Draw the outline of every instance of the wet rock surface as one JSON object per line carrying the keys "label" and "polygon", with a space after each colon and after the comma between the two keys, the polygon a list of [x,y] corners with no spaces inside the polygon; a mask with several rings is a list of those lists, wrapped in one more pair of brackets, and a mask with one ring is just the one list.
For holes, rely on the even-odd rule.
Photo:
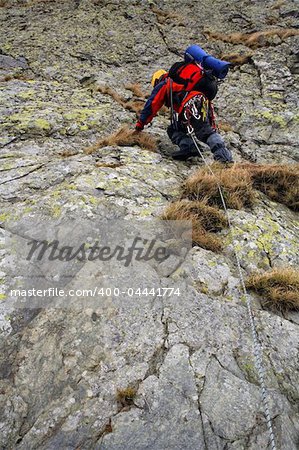
{"label": "wet rock surface", "polygon": [[[150,90],[149,81],[154,70],[170,67],[189,44],[196,42],[215,55],[250,54],[246,63],[232,68],[215,101],[219,120],[229,125],[222,133],[236,161],[247,160],[263,163],[293,163],[299,160],[298,141],[299,129],[297,56],[299,43],[296,1],[269,2],[261,9],[261,2],[205,1],[168,2],[67,0],[62,2],[7,0],[0,9],[1,30],[0,59],[0,319],[1,335],[0,368],[0,447],[4,449],[182,449],[267,449],[269,439],[261,401],[249,322],[233,253],[233,243],[239,254],[244,276],[257,269],[298,265],[298,215],[262,195],[253,210],[230,211],[234,233],[222,232],[225,248],[221,255],[194,246],[177,270],[170,263],[160,272],[149,264],[142,264],[143,280],[156,287],[180,287],[181,295],[168,297],[151,296],[112,298],[102,297],[98,304],[86,308],[14,310],[5,305],[6,287],[13,282],[5,276],[9,250],[4,243],[11,223],[40,215],[46,220],[117,218],[150,220],[159,216],[170,200],[179,198],[181,183],[202,164],[198,157],[185,163],[173,161],[169,155],[172,148],[165,135],[168,118],[161,114],[148,131],[160,141],[156,153],[134,146],[106,146],[89,155],[83,150],[124,124],[134,125],[137,114],[125,109],[110,96],[97,92],[97,86],[107,84],[126,100],[134,97],[127,83],[139,83],[145,94]],[[264,310],[257,296],[251,296],[261,339],[277,449],[296,450],[299,441],[298,390],[298,318],[295,313],[283,316]],[[254,46],[228,42],[226,38],[231,33],[249,33],[277,29],[292,29],[294,34],[284,38],[276,34],[261,37]],[[129,386],[137,392],[134,398],[122,404],[117,399],[116,392]],[[90,276],[87,287],[92,289],[99,281]],[[219,33],[218,38],[211,38],[208,32]]]}

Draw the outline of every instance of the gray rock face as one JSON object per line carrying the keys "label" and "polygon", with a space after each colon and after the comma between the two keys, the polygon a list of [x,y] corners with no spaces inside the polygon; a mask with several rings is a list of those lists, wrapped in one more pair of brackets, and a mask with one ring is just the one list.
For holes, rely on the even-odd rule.
{"label": "gray rock face", "polygon": [[[245,63],[232,68],[215,101],[219,119],[230,126],[221,131],[236,160],[252,160],[262,163],[293,163],[299,160],[298,143],[298,15],[295,1],[269,2],[261,8],[261,2],[171,0],[164,2],[86,0],[48,1],[7,0],[0,10],[1,31],[0,72],[0,324],[1,331],[0,372],[0,448],[24,450],[89,449],[163,449],[254,450],[270,448],[254,358],[252,336],[232,248],[238,251],[244,276],[256,270],[266,270],[271,267],[298,266],[298,215],[262,195],[253,210],[230,211],[234,232],[221,231],[225,249],[220,255],[194,246],[179,266],[174,256],[160,266],[149,262],[132,267],[130,275],[111,273],[110,283],[137,284],[147,287],[179,289],[181,295],[104,295],[80,308],[74,296],[69,308],[13,309],[7,300],[8,289],[19,285],[21,275],[7,276],[17,269],[6,239],[24,221],[40,216],[47,222],[117,219],[149,221],[159,216],[170,201],[179,197],[181,183],[202,164],[198,157],[186,163],[173,161],[169,155],[173,149],[166,136],[167,117],[161,114],[147,131],[159,141],[155,153],[135,146],[107,145],[90,155],[83,151],[124,124],[134,125],[137,116],[110,96],[99,92],[97,86],[109,85],[123,100],[137,99],[128,88],[129,83],[138,83],[144,93],[149,92],[151,74],[158,69],[171,67],[190,43],[197,43],[218,57],[235,54],[248,56]],[[251,295],[262,348],[271,417],[278,449],[295,450],[299,444],[298,385],[299,376],[298,353],[299,343],[298,312],[281,316],[262,309],[259,297]],[[92,263],[87,261],[78,275],[69,281],[68,288],[93,289],[103,281],[103,273],[95,273]],[[290,30],[287,38],[280,33],[264,34],[253,44],[247,41],[230,42],[229,34],[275,30]],[[118,392],[129,387],[135,393],[132,398],[119,399]]]}
{"label": "gray rock face", "polygon": [[16,58],[16,59],[9,56],[1,55],[0,56],[0,68],[3,69],[8,69],[17,68],[28,69],[28,65],[25,58],[21,57]]}

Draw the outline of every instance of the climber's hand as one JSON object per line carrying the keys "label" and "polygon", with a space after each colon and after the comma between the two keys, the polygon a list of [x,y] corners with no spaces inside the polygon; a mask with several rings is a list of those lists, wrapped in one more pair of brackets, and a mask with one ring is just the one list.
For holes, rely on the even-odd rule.
{"label": "climber's hand", "polygon": [[135,130],[139,132],[143,130],[144,128],[144,127],[143,123],[139,120],[136,124],[135,126]]}

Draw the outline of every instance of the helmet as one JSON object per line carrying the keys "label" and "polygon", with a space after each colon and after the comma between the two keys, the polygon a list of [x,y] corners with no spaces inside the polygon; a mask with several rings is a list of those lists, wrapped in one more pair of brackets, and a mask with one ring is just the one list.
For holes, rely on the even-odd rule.
{"label": "helmet", "polygon": [[162,76],[163,75],[167,73],[165,70],[161,69],[157,71],[153,74],[151,81],[152,86],[155,87],[158,83],[160,79]]}

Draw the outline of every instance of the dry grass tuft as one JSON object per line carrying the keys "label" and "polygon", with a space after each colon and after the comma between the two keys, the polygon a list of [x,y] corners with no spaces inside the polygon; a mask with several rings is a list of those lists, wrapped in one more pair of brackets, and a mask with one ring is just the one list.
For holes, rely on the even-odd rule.
{"label": "dry grass tuft", "polygon": [[0,82],[4,82],[14,80],[14,79],[22,81],[27,81],[32,79],[30,78],[24,74],[14,74],[12,75],[5,75],[4,77],[0,78]]}
{"label": "dry grass tuft", "polygon": [[85,149],[84,151],[86,154],[90,154],[96,151],[100,148],[108,146],[128,146],[137,145],[144,149],[152,151],[157,151],[157,141],[149,134],[145,132],[136,132],[135,130],[131,130],[128,126],[124,126],[119,129],[114,133],[107,137],[103,138],[98,141],[93,145]]}
{"label": "dry grass tuft", "polygon": [[221,120],[219,121],[218,122],[218,128],[222,131],[226,132],[231,131],[233,131],[233,128],[230,123],[226,122],[222,120]]}
{"label": "dry grass tuft", "polygon": [[116,168],[122,166],[123,166],[123,164],[119,162],[110,163],[106,162],[108,163],[102,162],[98,162],[94,165],[97,167],[112,168]]}
{"label": "dry grass tuft", "polygon": [[205,249],[213,252],[218,253],[222,250],[223,250],[223,244],[220,238],[212,233],[204,233],[200,230],[196,229],[192,230],[192,240],[193,244]]}
{"label": "dry grass tuft", "polygon": [[266,23],[269,25],[273,25],[278,24],[276,23],[280,20],[277,17],[271,16],[266,19]]}
{"label": "dry grass tuft", "polygon": [[98,86],[96,90],[101,93],[105,95],[108,95],[114,99],[115,101],[123,106],[123,102],[124,104],[126,100],[118,94],[115,90],[110,87],[105,85],[106,86]]}
{"label": "dry grass tuft", "polygon": [[162,217],[165,220],[195,220],[198,227],[199,223],[203,230],[210,232],[215,232],[220,231],[227,226],[227,220],[223,212],[215,208],[210,206],[203,202],[197,201],[191,201],[187,199],[183,199],[169,204],[167,208]]}
{"label": "dry grass tuft", "polygon": [[222,208],[223,207],[218,187],[217,180],[221,187],[224,197],[226,203],[229,208],[239,209],[252,206],[254,201],[254,192],[252,188],[251,178],[249,173],[246,169],[240,168],[236,165],[228,168],[224,168],[217,164],[213,164],[213,170],[217,176],[215,178],[206,168],[202,168],[189,177],[184,184],[183,189],[183,196],[192,199],[206,202],[209,205]]}
{"label": "dry grass tuft", "polygon": [[282,312],[292,310],[299,310],[299,271],[292,268],[286,268],[284,269],[278,268],[263,274],[254,274],[250,276],[246,283],[247,288],[254,290],[263,297],[262,304],[270,309],[280,311]]}
{"label": "dry grass tuft", "polygon": [[36,4],[50,3],[54,3],[58,1],[56,0],[31,0],[23,6],[31,7],[29,6],[34,6]]}
{"label": "dry grass tuft", "polygon": [[144,106],[144,102],[145,101],[132,99],[125,102],[122,106],[126,109],[130,111],[134,112],[139,115],[141,112]]}
{"label": "dry grass tuft", "polygon": [[234,65],[239,66],[246,64],[249,62],[250,62],[252,55],[253,57],[253,52],[250,52],[243,55],[236,53],[223,54],[221,55],[221,59],[229,62]]}
{"label": "dry grass tuft", "polygon": [[96,90],[101,93],[105,95],[108,95],[124,108],[130,111],[132,111],[138,114],[142,111],[144,105],[144,101],[139,99],[134,99],[128,100],[123,97],[116,92],[115,90],[108,86],[98,86]]}
{"label": "dry grass tuft", "polygon": [[295,28],[277,28],[268,30],[251,33],[234,33],[226,35],[222,33],[220,33],[209,31],[204,32],[208,38],[219,40],[223,42],[234,44],[243,44],[251,48],[255,48],[268,45],[267,38],[274,36],[278,36],[283,39],[293,36],[299,35],[299,30]]}
{"label": "dry grass tuft", "polygon": [[168,20],[171,19],[175,19],[182,20],[183,18],[183,17],[176,13],[175,13],[168,11],[164,11],[157,8],[151,5],[151,10],[156,14],[158,23],[163,24]]}
{"label": "dry grass tuft", "polygon": [[66,149],[67,150],[64,150],[58,153],[62,157],[70,157],[78,154],[79,153],[78,151]]}
{"label": "dry grass tuft", "polygon": [[203,201],[212,206],[222,207],[221,199],[218,188],[217,180],[222,189],[226,203],[229,208],[238,209],[253,206],[255,198],[254,189],[261,191],[274,201],[284,204],[294,211],[299,211],[299,164],[287,165],[260,165],[246,163],[242,164],[235,164],[228,168],[214,164],[213,168],[216,178],[208,172],[206,168],[201,168],[188,178],[184,184],[183,189],[183,196],[193,200],[198,200]]}
{"label": "dry grass tuft", "polygon": [[[16,78],[12,75],[5,75],[5,76],[0,78],[0,82],[4,82],[9,81],[13,79],[14,79]],[[2,6],[4,6],[0,4],[0,8]]]}
{"label": "dry grass tuft", "polygon": [[24,1],[25,0],[19,0],[16,5],[8,0],[0,0],[0,7],[6,7],[6,6],[10,8],[15,6],[22,7],[30,7],[40,3],[55,3],[59,1],[61,2],[61,0],[27,0],[26,4]]}
{"label": "dry grass tuft", "polygon": [[137,389],[132,387],[126,387],[128,388],[121,389],[117,389],[116,397],[117,401],[121,404],[122,407],[124,407],[132,405],[137,392]]}
{"label": "dry grass tuft", "polygon": [[299,164],[295,164],[293,165],[249,165],[248,168],[251,174],[254,188],[255,188],[266,194],[268,197],[277,202],[284,204],[294,211],[299,211]]}
{"label": "dry grass tuft", "polygon": [[135,96],[141,99],[145,100],[147,96],[147,94],[143,93],[139,84],[135,83],[130,83],[132,84],[127,84],[125,87],[126,89],[131,91]]}
{"label": "dry grass tuft", "polygon": [[169,204],[162,216],[162,220],[186,220],[192,222],[192,242],[195,244],[212,251],[219,252],[222,248],[222,244],[221,239],[213,234],[228,226],[228,223],[226,217],[223,212],[206,204],[206,203],[198,201],[192,201],[185,199]]}
{"label": "dry grass tuft", "polygon": [[56,0],[31,0],[30,2],[31,4],[38,3],[54,3],[58,1]]}
{"label": "dry grass tuft", "polygon": [[287,2],[284,0],[279,0],[269,9],[273,10],[282,8],[280,7],[282,6]]}
{"label": "dry grass tuft", "polygon": [[[214,163],[212,168],[215,175],[212,175],[206,167],[199,169],[186,180],[183,186],[182,199],[172,203],[166,209],[161,218],[165,220],[192,221],[192,242],[206,249],[217,252],[222,249],[222,241],[215,233],[228,226],[227,216],[218,208],[223,208],[222,200],[219,190],[220,186],[227,207],[235,209],[253,206],[256,196],[253,188],[260,190],[274,200],[285,204],[295,211],[299,211],[299,164],[291,165],[257,165],[249,163],[235,164],[226,168],[220,164]],[[294,300],[293,291],[282,294],[284,289],[275,285],[271,294],[273,299],[282,297],[290,302]],[[297,273],[297,283],[299,283],[299,277]]]}

